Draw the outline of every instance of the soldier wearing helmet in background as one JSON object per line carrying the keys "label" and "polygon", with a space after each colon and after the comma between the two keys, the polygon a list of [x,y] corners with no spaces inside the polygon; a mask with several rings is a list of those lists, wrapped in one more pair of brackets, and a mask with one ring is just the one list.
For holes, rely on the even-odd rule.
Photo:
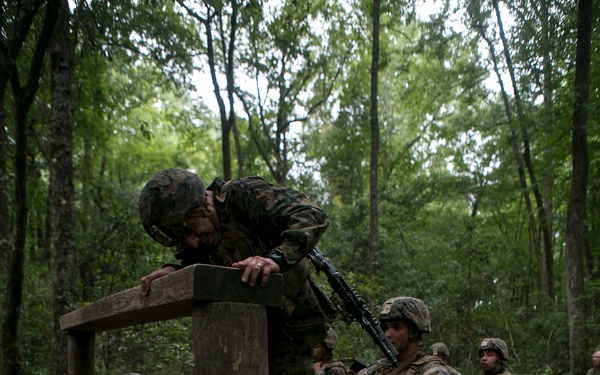
{"label": "soldier wearing helmet in background", "polygon": [[498,338],[485,338],[479,346],[480,365],[484,375],[512,375],[506,368],[506,363],[509,359],[508,348],[505,342]]}
{"label": "soldier wearing helmet in background", "polygon": [[232,267],[242,269],[241,281],[252,286],[256,284],[266,285],[271,273],[282,273],[284,280],[284,304],[282,308],[269,311],[269,373],[278,375],[293,374],[313,374],[311,355],[313,344],[326,337],[325,315],[321,307],[330,307],[331,303],[311,280],[306,255],[316,245],[329,224],[327,215],[301,192],[275,185],[257,177],[235,179],[226,182],[217,177],[205,190],[202,180],[194,173],[177,169],[164,169],[152,176],[142,190],[139,201],[139,212],[144,229],[155,241],[167,247],[173,247],[175,256],[182,264],[169,264],[141,279],[143,294],[150,293],[152,281],[189,265],[199,263]]}
{"label": "soldier wearing helmet in background", "polygon": [[330,327],[328,330],[326,339],[321,341],[314,345],[313,353],[312,355],[314,363],[315,373],[317,375],[347,375],[348,372],[345,366],[341,361],[334,359],[333,352],[338,346],[338,339],[336,331]]}
{"label": "soldier wearing helmet in background", "polygon": [[448,375],[448,367],[437,357],[423,353],[420,349],[423,333],[431,332],[429,313],[427,308],[422,300],[411,297],[396,297],[390,299],[383,304],[379,317],[381,327],[386,336],[398,351],[398,364],[395,368],[386,357],[375,364],[360,371],[357,375],[381,375],[385,374],[402,375]]}
{"label": "soldier wearing helmet in background", "polygon": [[587,375],[600,375],[600,347],[593,352],[592,359],[593,367],[588,370],[586,374]]}
{"label": "soldier wearing helmet in background", "polygon": [[429,354],[436,356],[442,360],[447,366],[450,375],[460,375],[460,373],[455,369],[448,365],[447,361],[450,355],[448,347],[442,342],[438,342],[431,345]]}

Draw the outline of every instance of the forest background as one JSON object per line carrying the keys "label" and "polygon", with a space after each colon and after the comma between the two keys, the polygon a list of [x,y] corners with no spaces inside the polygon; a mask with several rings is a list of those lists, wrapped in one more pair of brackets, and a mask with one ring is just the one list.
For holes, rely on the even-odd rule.
{"label": "forest background", "polygon": [[[58,328],[58,317],[84,304],[139,284],[139,278],[173,259],[171,252],[150,240],[140,225],[136,202],[144,182],[159,169],[173,167],[195,170],[204,180],[255,175],[305,192],[329,213],[331,224],[319,246],[375,312],[387,298],[405,294],[423,299],[431,310],[432,332],[424,337],[424,348],[443,340],[451,350],[450,364],[466,375],[479,373],[477,346],[484,337],[500,337],[510,345],[510,370],[518,374],[581,374],[591,366],[591,350],[600,345],[600,133],[599,8],[590,0],[438,0],[427,5],[420,0],[279,0],[131,1],[3,0],[0,4],[0,263],[6,267],[0,274],[2,325],[2,374],[66,374],[66,337]],[[96,337],[97,373],[190,374],[193,367],[190,320],[181,319],[104,332]],[[336,356],[374,362],[381,354],[358,324],[333,323],[341,338]],[[314,278],[327,290],[323,275]]]}

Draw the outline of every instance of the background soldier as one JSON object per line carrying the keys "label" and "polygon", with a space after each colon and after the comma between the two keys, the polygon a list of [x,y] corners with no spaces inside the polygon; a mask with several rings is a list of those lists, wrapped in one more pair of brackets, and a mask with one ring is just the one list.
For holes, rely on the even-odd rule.
{"label": "background soldier", "polygon": [[404,375],[449,375],[447,367],[438,357],[421,353],[420,348],[423,333],[431,332],[429,313],[425,303],[419,299],[411,297],[397,297],[388,300],[383,305],[379,317],[380,324],[382,329],[389,340],[399,352],[397,358],[398,364],[395,368],[387,358],[381,359],[374,365],[360,371],[357,375],[381,375],[385,374]]}
{"label": "background soldier", "polygon": [[327,332],[327,336],[325,340],[321,341],[314,346],[313,353],[314,366],[316,375],[347,375],[348,372],[345,366],[341,361],[334,359],[333,352],[338,346],[338,337],[336,331],[331,328],[329,328]]}
{"label": "background soldier", "polygon": [[512,375],[506,368],[506,363],[509,359],[508,348],[505,342],[498,338],[486,338],[481,343],[479,347],[479,353],[481,369],[484,375]]}
{"label": "background soldier", "polygon": [[592,356],[593,367],[588,370],[586,374],[587,375],[600,375],[600,348],[599,348],[594,351],[594,352]]}
{"label": "background soldier", "polygon": [[448,369],[450,375],[461,375],[457,370],[448,365],[447,361],[450,355],[448,347],[442,342],[438,342],[431,345],[430,350],[430,354],[436,356],[442,360],[446,365]]}
{"label": "background soldier", "polygon": [[285,281],[284,296],[284,306],[280,309],[269,309],[269,373],[278,375],[293,374],[312,374],[311,353],[314,343],[326,338],[325,317],[320,306],[332,302],[312,283],[306,255],[317,243],[328,226],[328,216],[303,194],[294,190],[271,184],[258,177],[236,179],[226,182],[217,177],[207,189],[196,174],[178,169],[166,169],[158,172],[147,182],[140,195],[139,210],[143,227],[152,238],[164,246],[173,247],[176,258],[180,260],[182,264],[169,264],[141,279],[143,293],[147,295],[150,291],[152,281],[191,264],[199,263],[233,267],[243,270],[241,281],[253,286],[257,283],[265,286],[271,273],[281,272]]}

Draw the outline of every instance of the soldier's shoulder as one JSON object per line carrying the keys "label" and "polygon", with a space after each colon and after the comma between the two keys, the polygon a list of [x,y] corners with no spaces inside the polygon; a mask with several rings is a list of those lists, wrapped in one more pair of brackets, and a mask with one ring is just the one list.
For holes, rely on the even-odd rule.
{"label": "soldier's shoulder", "polygon": [[272,186],[270,185],[276,186],[267,181],[263,178],[258,176],[252,176],[248,177],[244,177],[238,178],[228,181],[227,180],[227,184],[235,186],[251,186],[255,185],[264,186]]}
{"label": "soldier's shoulder", "polygon": [[443,363],[438,357],[429,355],[424,355],[426,356],[421,357],[418,361],[421,367],[420,371],[418,373],[421,375],[450,375],[450,370],[448,366]]}
{"label": "soldier's shoulder", "polygon": [[377,373],[375,364],[373,365],[360,370],[357,374],[358,375],[374,375]]}
{"label": "soldier's shoulder", "polygon": [[392,367],[387,359],[381,359],[376,363],[359,371],[356,375],[374,375],[378,374],[378,369],[384,369]]}
{"label": "soldier's shoulder", "polygon": [[329,367],[325,367],[324,370],[324,374],[327,375],[347,375],[347,372],[345,367],[340,363],[340,365],[333,365]]}

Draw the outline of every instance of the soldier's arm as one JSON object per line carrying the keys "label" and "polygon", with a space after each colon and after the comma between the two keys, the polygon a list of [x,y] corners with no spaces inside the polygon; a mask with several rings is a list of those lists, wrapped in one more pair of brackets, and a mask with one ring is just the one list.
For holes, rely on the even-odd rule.
{"label": "soldier's arm", "polygon": [[302,260],[317,243],[329,225],[328,217],[324,211],[311,201],[301,192],[272,184],[260,178],[233,180],[227,198],[229,204],[235,206],[237,212],[246,225],[258,233],[264,233],[268,235],[274,245],[271,249],[267,249],[269,258],[279,265],[280,272],[284,272]]}

